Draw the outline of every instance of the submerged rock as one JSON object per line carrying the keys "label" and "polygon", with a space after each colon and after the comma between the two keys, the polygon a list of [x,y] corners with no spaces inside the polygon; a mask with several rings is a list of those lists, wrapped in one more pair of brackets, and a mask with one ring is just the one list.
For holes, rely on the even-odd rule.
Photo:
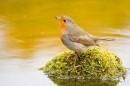
{"label": "submerged rock", "polygon": [[108,50],[107,50],[97,47],[93,48],[91,48],[86,51],[86,52],[78,54],[76,61],[76,68],[74,68],[74,59],[76,56],[74,52],[69,50],[60,53],[56,56],[50,61],[49,61],[43,69],[44,72],[49,76],[54,76],[61,79],[69,79],[73,78],[78,79],[116,79],[122,76],[126,73],[126,69],[122,66],[122,62],[118,56]]}

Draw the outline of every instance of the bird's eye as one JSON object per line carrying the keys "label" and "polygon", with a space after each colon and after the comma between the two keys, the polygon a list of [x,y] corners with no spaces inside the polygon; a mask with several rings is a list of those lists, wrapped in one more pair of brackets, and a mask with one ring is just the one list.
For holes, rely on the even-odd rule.
{"label": "bird's eye", "polygon": [[67,20],[62,20],[65,22],[67,22]]}

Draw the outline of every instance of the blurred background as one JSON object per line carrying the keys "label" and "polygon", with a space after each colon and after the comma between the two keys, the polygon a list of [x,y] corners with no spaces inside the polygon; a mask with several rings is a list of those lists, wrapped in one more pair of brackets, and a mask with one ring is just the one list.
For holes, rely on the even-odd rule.
{"label": "blurred background", "polygon": [[[129,67],[130,61],[129,54],[130,48],[129,44],[130,44],[130,2],[129,0],[62,0],[64,1],[58,0],[0,0],[0,76],[1,86],[37,86],[35,85],[42,86],[55,86],[52,81],[51,81],[40,71],[37,69],[43,66],[52,58],[60,52],[67,49],[61,42],[59,36],[59,31],[60,27],[58,22],[55,18],[55,16],[67,15],[73,18],[77,24],[93,35],[100,36],[109,36],[118,39],[114,42],[106,42],[100,43],[101,47],[108,49],[120,56],[122,60],[125,67]],[[130,84],[127,80],[130,80],[130,78],[128,78],[125,83],[120,83],[119,86],[127,86],[124,84]]]}

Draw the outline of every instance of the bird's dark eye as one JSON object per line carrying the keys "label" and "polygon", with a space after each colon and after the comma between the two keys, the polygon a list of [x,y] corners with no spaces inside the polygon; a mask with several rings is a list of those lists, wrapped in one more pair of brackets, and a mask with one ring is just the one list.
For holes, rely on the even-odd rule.
{"label": "bird's dark eye", "polygon": [[65,22],[67,22],[67,20],[62,20]]}

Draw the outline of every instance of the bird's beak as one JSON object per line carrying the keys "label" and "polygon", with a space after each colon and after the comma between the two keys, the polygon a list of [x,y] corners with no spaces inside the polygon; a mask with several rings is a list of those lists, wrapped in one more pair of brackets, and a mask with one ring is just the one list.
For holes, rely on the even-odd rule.
{"label": "bird's beak", "polygon": [[59,20],[60,20],[60,17],[59,16],[55,16],[56,19]]}

